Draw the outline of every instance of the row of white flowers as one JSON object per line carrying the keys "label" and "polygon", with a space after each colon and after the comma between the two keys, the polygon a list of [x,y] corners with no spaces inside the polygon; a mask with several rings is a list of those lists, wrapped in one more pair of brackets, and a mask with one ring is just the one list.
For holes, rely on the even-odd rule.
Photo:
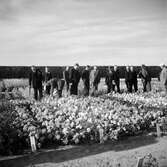
{"label": "row of white flowers", "polygon": [[163,96],[162,93],[158,92],[154,93],[156,92],[151,92],[147,93],[132,93],[134,94],[123,93],[121,94],[113,93],[112,96],[113,97],[117,98],[118,100],[122,100],[132,103],[130,104],[144,105],[146,107],[165,108],[163,109],[167,108],[167,96]]}
{"label": "row of white flowers", "polygon": [[[108,140],[116,140],[123,136],[130,135],[134,135],[155,125],[156,121],[165,114],[163,110],[150,110],[143,108],[138,107],[134,105],[130,106],[122,103],[118,100],[123,98],[125,101],[129,101],[133,103],[138,103],[142,102],[146,107],[151,105],[156,106],[166,107],[166,103],[164,99],[158,98],[159,95],[154,95],[153,98],[149,95],[127,94],[113,94],[105,96],[97,97],[86,97],[88,98],[74,96],[57,99],[50,97],[44,99],[40,102],[31,101],[25,100],[27,101],[14,101],[18,115],[17,119],[15,121],[15,125],[17,125],[20,130],[20,135],[25,136],[32,134],[34,134],[39,144],[37,145],[44,145],[46,141],[50,141],[61,144],[71,144],[86,143],[91,141],[95,142],[99,142],[99,138],[101,141],[101,135],[103,141]],[[118,99],[111,99],[115,97]],[[153,99],[157,99],[154,101]]]}

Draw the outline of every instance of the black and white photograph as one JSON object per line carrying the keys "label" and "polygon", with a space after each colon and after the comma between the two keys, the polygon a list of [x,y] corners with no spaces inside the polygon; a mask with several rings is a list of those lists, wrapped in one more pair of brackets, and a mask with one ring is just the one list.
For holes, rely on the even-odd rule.
{"label": "black and white photograph", "polygon": [[162,0],[0,0],[0,167],[167,167],[167,0]]}

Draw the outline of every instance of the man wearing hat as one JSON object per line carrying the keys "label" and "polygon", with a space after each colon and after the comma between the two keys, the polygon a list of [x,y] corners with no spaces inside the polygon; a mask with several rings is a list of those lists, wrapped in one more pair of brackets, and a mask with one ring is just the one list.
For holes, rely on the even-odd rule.
{"label": "man wearing hat", "polygon": [[141,79],[143,86],[143,92],[147,92],[151,91],[151,76],[147,68],[143,63],[141,66],[141,69],[138,75]]}
{"label": "man wearing hat", "polygon": [[81,76],[79,70],[79,64],[77,63],[73,66],[75,67],[71,69],[70,76],[70,84],[71,82],[70,87],[70,94],[73,95],[78,95],[78,86],[80,79]]}
{"label": "man wearing hat", "polygon": [[133,66],[130,66],[130,89],[132,93],[134,87],[134,91],[137,92],[138,88],[138,82],[137,77],[137,73]]}
{"label": "man wearing hat", "polygon": [[132,92],[132,91],[131,84],[132,86],[130,76],[131,75],[130,66],[126,66],[125,75],[125,82],[127,89],[128,92]]}
{"label": "man wearing hat", "polygon": [[31,69],[31,71],[29,75],[29,89],[31,93],[31,88],[33,88],[34,92],[34,96],[35,100],[41,100],[42,96],[43,96],[42,93],[42,86],[43,76],[41,71],[39,70],[41,69],[36,69],[35,66],[32,66]]}
{"label": "man wearing hat", "polygon": [[111,91],[114,91],[114,83],[113,85],[114,80],[113,71],[109,65],[106,75],[105,80],[105,82],[107,86],[107,93],[111,93]]}
{"label": "man wearing hat", "polygon": [[89,95],[90,83],[90,74],[89,67],[88,64],[84,70],[83,70],[82,74],[82,78],[84,86],[83,93],[86,97],[87,96]]}
{"label": "man wearing hat", "polygon": [[165,65],[163,63],[161,66],[162,71],[161,69],[160,77],[160,81],[162,85],[162,86],[166,93],[167,93],[167,69]]}
{"label": "man wearing hat", "polygon": [[44,86],[46,94],[49,95],[50,95],[51,86],[46,84],[48,81],[52,79],[52,75],[48,68],[49,67],[45,67],[45,76],[44,81],[45,79],[44,83],[45,81],[45,86]]}

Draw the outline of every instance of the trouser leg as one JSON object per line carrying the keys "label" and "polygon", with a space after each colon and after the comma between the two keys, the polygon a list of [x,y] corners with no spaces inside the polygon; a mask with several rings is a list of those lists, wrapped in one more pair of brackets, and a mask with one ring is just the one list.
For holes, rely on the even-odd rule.
{"label": "trouser leg", "polygon": [[78,95],[78,84],[75,84],[75,95]]}
{"label": "trouser leg", "polygon": [[85,95],[88,96],[89,94],[89,83],[85,83]]}
{"label": "trouser leg", "polygon": [[147,82],[147,91],[151,91],[151,82],[149,82],[151,81]]}
{"label": "trouser leg", "polygon": [[136,81],[133,82],[135,92],[139,91],[138,90],[138,82]]}
{"label": "trouser leg", "polygon": [[146,92],[146,88],[147,84],[146,81],[143,81],[143,92]]}
{"label": "trouser leg", "polygon": [[74,83],[72,83],[70,93],[72,95],[77,95],[78,93],[78,85]]}
{"label": "trouser leg", "polygon": [[129,92],[132,93],[132,91],[133,83],[131,82],[129,82]]}
{"label": "trouser leg", "polygon": [[88,96],[90,91],[90,86],[88,82],[87,86],[88,94],[87,92]]}
{"label": "trouser leg", "polygon": [[66,82],[66,90],[68,93],[69,89],[69,82]]}
{"label": "trouser leg", "polygon": [[127,81],[125,81],[126,86],[128,93],[129,91],[129,82]]}
{"label": "trouser leg", "polygon": [[50,94],[53,95],[54,89],[53,85],[52,85],[50,90]]}
{"label": "trouser leg", "polygon": [[40,88],[38,88],[39,98],[39,100],[41,100],[43,96],[42,87]]}
{"label": "trouser leg", "polygon": [[37,88],[34,88],[34,99],[37,100],[38,98],[38,92]]}
{"label": "trouser leg", "polygon": [[117,92],[120,93],[120,83],[118,82],[117,84],[116,82]]}
{"label": "trouser leg", "polygon": [[113,92],[114,90],[115,92],[115,85],[113,83],[111,88]]}
{"label": "trouser leg", "polygon": [[62,97],[62,90],[58,90],[58,94],[59,98]]}
{"label": "trouser leg", "polygon": [[71,88],[70,89],[70,84],[71,83],[67,82],[65,84],[66,95],[69,95],[69,91]]}
{"label": "trouser leg", "polygon": [[96,95],[98,91],[98,84],[94,85],[94,90],[93,88],[94,92],[93,94]]}
{"label": "trouser leg", "polygon": [[107,89],[107,93],[110,93],[111,91],[111,85],[108,85]]}
{"label": "trouser leg", "polygon": [[70,95],[73,95],[74,91],[74,87],[73,82],[70,88]]}
{"label": "trouser leg", "polygon": [[90,95],[93,96],[94,94],[94,86],[91,82],[90,89]]}

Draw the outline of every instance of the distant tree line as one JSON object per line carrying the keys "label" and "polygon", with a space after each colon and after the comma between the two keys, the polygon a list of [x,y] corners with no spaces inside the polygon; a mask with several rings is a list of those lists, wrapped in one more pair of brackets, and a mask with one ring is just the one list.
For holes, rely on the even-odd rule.
{"label": "distant tree line", "polygon": [[[0,79],[11,78],[27,78],[29,77],[30,67],[26,66],[0,66]],[[63,76],[63,70],[65,70],[65,66],[48,66],[50,71],[54,77],[62,78]],[[149,71],[152,78],[159,78],[159,75],[161,70],[159,66],[148,66],[148,71]],[[98,68],[100,71],[100,75],[101,77],[105,77],[107,70],[108,66],[98,66]],[[119,66],[120,77],[123,78],[124,78],[125,70],[126,67],[124,66]],[[44,74],[44,70],[45,66],[38,66],[38,67]],[[140,69],[140,66],[136,66],[135,68],[138,73]],[[81,72],[86,67],[82,66],[81,65],[80,70]],[[111,67],[113,67],[112,65]]]}

